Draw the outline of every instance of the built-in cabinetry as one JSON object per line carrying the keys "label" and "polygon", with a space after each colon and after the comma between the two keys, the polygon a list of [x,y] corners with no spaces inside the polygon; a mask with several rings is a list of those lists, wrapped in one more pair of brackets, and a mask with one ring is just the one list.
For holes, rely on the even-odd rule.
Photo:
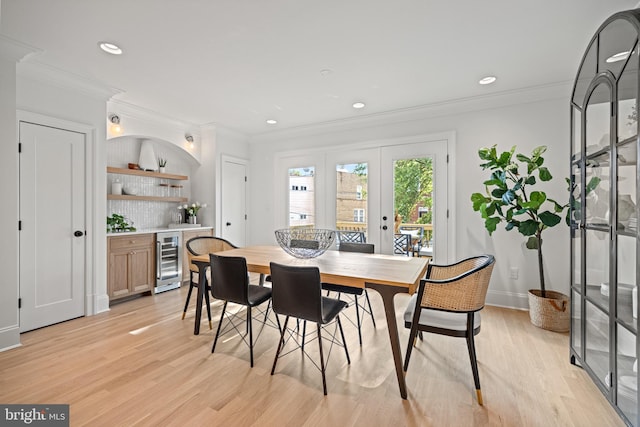
{"label": "built-in cabinetry", "polygon": [[182,271],[183,276],[182,277],[183,282],[188,282],[190,277],[189,271],[190,271],[189,259],[188,252],[186,248],[186,244],[188,240],[195,237],[206,236],[213,236],[214,230],[212,229],[196,229],[192,230],[187,230],[183,231],[183,255],[182,260],[183,264]]}
{"label": "built-in cabinetry", "polygon": [[108,236],[108,293],[110,300],[114,300],[146,292],[152,292],[155,285],[155,234],[150,233],[146,234],[135,234],[123,236]]}
{"label": "built-in cabinetry", "polygon": [[638,39],[640,28],[640,10],[619,13],[606,20],[589,44],[576,78],[571,104],[571,207],[570,211],[571,239],[571,322],[570,345],[571,362],[582,366],[629,426],[639,426],[638,394],[637,285],[639,281],[640,243],[637,226],[639,181],[638,156]]}
{"label": "built-in cabinetry", "polygon": [[176,202],[180,203],[187,202],[187,198],[172,193],[180,193],[180,191],[175,191],[183,188],[179,181],[187,181],[189,176],[155,172],[111,167],[107,167],[107,173],[114,174],[139,176],[144,177],[157,178],[157,186],[162,187],[159,192],[166,194],[156,195],[148,195],[110,194],[106,195],[108,200],[134,200],[153,201]]}

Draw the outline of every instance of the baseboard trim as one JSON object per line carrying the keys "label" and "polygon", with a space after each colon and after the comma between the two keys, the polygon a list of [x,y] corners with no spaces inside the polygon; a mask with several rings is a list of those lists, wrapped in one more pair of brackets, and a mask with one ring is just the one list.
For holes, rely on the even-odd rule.
{"label": "baseboard trim", "polygon": [[504,291],[496,291],[488,290],[485,304],[489,305],[528,311],[528,297],[527,293],[519,293]]}
{"label": "baseboard trim", "polygon": [[109,298],[107,294],[104,294],[96,296],[95,301],[95,309],[96,309],[94,314],[98,314],[104,312],[110,311],[109,304]]}
{"label": "baseboard trim", "polygon": [[0,352],[12,349],[21,346],[20,337],[19,326],[16,325],[11,327],[0,330]]}

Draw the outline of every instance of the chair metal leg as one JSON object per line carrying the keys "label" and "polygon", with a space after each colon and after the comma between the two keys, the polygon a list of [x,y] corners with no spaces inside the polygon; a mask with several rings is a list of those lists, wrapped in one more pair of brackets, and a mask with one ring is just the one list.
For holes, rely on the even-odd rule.
{"label": "chair metal leg", "polygon": [[348,350],[341,323],[339,315],[338,314],[337,319],[338,325],[342,339],[348,364],[350,364],[350,357],[348,351]]}
{"label": "chair metal leg", "polygon": [[301,350],[304,355],[304,349],[306,333],[306,325],[307,323],[305,319],[303,322],[302,336],[301,349]]}
{"label": "chair metal leg", "polygon": [[362,346],[361,324],[360,313],[357,295],[353,295],[355,303],[356,314],[357,322],[359,341],[360,346]]}
{"label": "chair metal leg", "polygon": [[365,288],[364,292],[369,309],[369,312],[371,316],[372,322],[375,329],[376,327],[375,319],[374,317],[372,307],[367,290]]}
{"label": "chair metal leg", "polygon": [[467,332],[466,337],[467,343],[470,359],[473,376],[476,390],[477,397],[479,405],[483,405],[483,401],[482,397],[478,370],[477,365],[477,361],[475,349],[473,326],[474,324],[474,313],[468,313],[467,324]]}
{"label": "chair metal leg", "polygon": [[[277,350],[271,372],[271,375],[274,375],[275,370],[278,358],[284,345],[284,337],[289,319],[289,316],[286,316],[284,324],[282,330],[281,328],[281,333],[279,342]],[[276,317],[277,319],[277,314]]]}
{"label": "chair metal leg", "polygon": [[227,301],[225,301],[223,306],[221,315],[219,323],[214,341],[211,352],[214,353],[217,342],[221,328],[223,321],[227,305]]}
{"label": "chair metal leg", "polygon": [[324,395],[327,395],[327,391],[325,373],[325,366],[323,352],[322,342],[321,329],[322,329],[319,323],[317,323],[317,330],[319,347],[320,359],[322,378]]}
{"label": "chair metal leg", "polygon": [[251,306],[247,306],[247,320],[249,336],[250,359],[250,365],[252,368],[254,364],[253,351],[253,340],[251,310]]}

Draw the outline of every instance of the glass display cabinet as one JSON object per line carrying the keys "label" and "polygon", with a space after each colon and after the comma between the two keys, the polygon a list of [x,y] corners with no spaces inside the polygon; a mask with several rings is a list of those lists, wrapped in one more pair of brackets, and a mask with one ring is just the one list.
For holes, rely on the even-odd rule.
{"label": "glass display cabinet", "polygon": [[571,150],[570,181],[571,199],[569,215],[571,230],[571,322],[570,345],[571,363],[582,366],[628,425],[639,426],[638,410],[637,323],[639,244],[637,225],[639,176],[638,171],[638,69],[639,65],[638,38],[640,31],[640,9],[617,13],[606,20],[594,35],[583,57],[574,85],[571,102]]}

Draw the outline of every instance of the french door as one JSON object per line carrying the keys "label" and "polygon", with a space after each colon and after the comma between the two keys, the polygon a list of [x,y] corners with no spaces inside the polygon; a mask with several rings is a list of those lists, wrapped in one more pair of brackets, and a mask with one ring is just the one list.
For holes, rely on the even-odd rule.
{"label": "french door", "polygon": [[[450,262],[448,211],[449,190],[447,154],[447,140],[435,141],[368,148],[327,153],[326,157],[327,179],[325,199],[327,222],[331,228],[356,230],[365,232],[367,241],[376,245],[376,252],[390,254],[394,252],[394,237],[397,232],[395,218],[399,206],[405,213],[402,224],[419,224],[429,235],[421,240],[426,244],[421,252],[418,247],[415,253],[432,256],[435,262]],[[418,168],[412,165],[428,164],[429,179],[422,181]],[[415,199],[407,201],[405,196],[412,192],[416,193]],[[429,183],[429,189],[419,188],[425,182]]]}

